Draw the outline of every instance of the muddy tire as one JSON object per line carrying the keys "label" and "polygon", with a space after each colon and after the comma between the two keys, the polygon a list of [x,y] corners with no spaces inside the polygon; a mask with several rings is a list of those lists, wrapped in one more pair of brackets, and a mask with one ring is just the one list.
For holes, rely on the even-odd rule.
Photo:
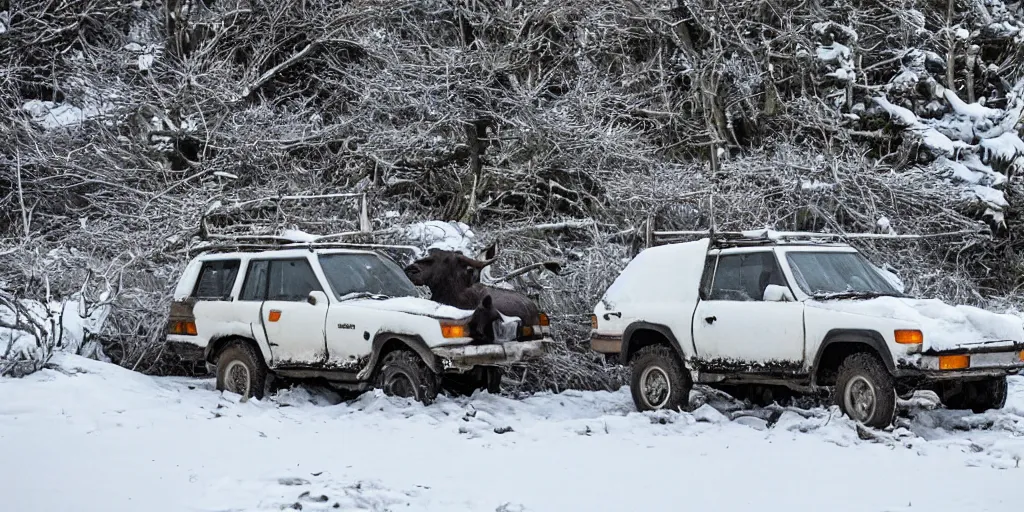
{"label": "muddy tire", "polygon": [[442,389],[456,396],[470,396],[477,390],[485,390],[489,393],[495,395],[500,393],[501,380],[504,373],[503,368],[488,366],[476,366],[471,371],[461,374],[445,374],[442,379]]}
{"label": "muddy tire", "polygon": [[229,391],[241,395],[243,399],[254,398],[261,399],[266,395],[269,371],[261,356],[251,344],[240,340],[231,342],[219,352],[216,362],[216,388],[220,391]]}
{"label": "muddy tire", "polygon": [[990,379],[952,383],[941,387],[936,391],[942,402],[948,409],[967,410],[980,414],[988,410],[1000,409],[1005,406],[1008,390],[1008,383],[1006,377],[999,377]]}
{"label": "muddy tire", "polygon": [[630,384],[633,401],[638,411],[645,411],[666,409],[673,410],[689,410],[689,397],[692,386],[690,376],[671,348],[664,345],[654,345],[641,348],[630,360],[631,378]]}
{"label": "muddy tire", "polygon": [[396,350],[385,355],[376,372],[373,382],[374,387],[383,391],[386,395],[412,398],[425,404],[431,404],[436,397],[439,390],[439,378],[416,353],[408,350]]}
{"label": "muddy tire", "polygon": [[874,428],[885,428],[892,424],[896,409],[896,395],[894,379],[877,355],[870,353],[856,353],[847,357],[840,366],[834,395],[834,399],[841,411],[855,421]]}

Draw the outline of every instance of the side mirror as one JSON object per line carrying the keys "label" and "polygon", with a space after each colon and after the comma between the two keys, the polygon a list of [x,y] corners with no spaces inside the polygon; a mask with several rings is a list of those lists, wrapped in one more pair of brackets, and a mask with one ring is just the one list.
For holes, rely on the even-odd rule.
{"label": "side mirror", "polygon": [[795,302],[795,298],[789,289],[783,286],[773,284],[766,287],[764,291],[763,300],[767,302]]}
{"label": "side mirror", "polygon": [[322,291],[313,291],[309,293],[307,298],[307,302],[312,305],[324,304],[328,304],[328,299],[326,293]]}

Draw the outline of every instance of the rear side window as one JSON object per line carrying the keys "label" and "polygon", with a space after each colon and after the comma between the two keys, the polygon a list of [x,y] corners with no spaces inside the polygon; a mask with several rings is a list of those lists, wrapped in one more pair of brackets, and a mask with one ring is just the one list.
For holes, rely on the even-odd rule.
{"label": "rear side window", "polygon": [[203,262],[192,297],[201,300],[228,300],[240,267],[240,260],[221,260]]}
{"label": "rear side window", "polygon": [[251,261],[240,296],[240,300],[247,301],[305,301],[311,291],[323,291],[323,290],[307,259],[301,258]]}
{"label": "rear side window", "polygon": [[761,301],[766,287],[772,284],[786,286],[786,282],[772,252],[756,252],[750,253],[724,255],[720,257],[714,277],[710,300],[745,301]]}

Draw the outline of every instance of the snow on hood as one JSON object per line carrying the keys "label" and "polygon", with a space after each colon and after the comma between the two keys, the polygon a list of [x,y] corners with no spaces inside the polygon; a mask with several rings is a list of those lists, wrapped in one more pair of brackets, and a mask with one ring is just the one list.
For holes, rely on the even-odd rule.
{"label": "snow on hood", "polygon": [[980,343],[1006,341],[1024,344],[1024,322],[1020,317],[1008,314],[1001,314],[966,305],[952,306],[936,299],[919,299],[888,297],[880,297],[867,300],[809,301],[808,306],[848,313],[907,321],[919,325],[924,335],[924,348],[941,351]]}
{"label": "snow on hood", "polygon": [[372,309],[393,311],[436,318],[450,319],[454,320],[465,319],[473,314],[473,310],[465,310],[445,305],[426,299],[414,297],[399,297],[382,300],[370,299],[361,299],[353,300],[347,303]]}

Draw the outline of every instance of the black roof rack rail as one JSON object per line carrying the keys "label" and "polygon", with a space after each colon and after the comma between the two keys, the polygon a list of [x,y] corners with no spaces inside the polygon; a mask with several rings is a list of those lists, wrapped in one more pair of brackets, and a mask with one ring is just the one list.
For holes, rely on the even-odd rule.
{"label": "black roof rack rail", "polygon": [[212,244],[194,247],[193,250],[198,254],[232,252],[260,252],[276,250],[305,249],[311,251],[318,249],[345,249],[371,251],[393,250],[412,253],[417,256],[423,252],[419,247],[408,245],[365,243],[331,242],[298,242],[288,241],[280,243],[232,243]]}
{"label": "black roof rack rail", "polygon": [[775,231],[767,229],[744,231],[657,231],[648,229],[646,235],[647,247],[695,240],[701,238],[710,238],[713,246],[724,247],[773,245],[781,243],[832,244],[841,244],[848,240],[918,240],[940,238],[986,235],[987,229],[965,230],[951,232],[924,234],[847,233],[828,233]]}

